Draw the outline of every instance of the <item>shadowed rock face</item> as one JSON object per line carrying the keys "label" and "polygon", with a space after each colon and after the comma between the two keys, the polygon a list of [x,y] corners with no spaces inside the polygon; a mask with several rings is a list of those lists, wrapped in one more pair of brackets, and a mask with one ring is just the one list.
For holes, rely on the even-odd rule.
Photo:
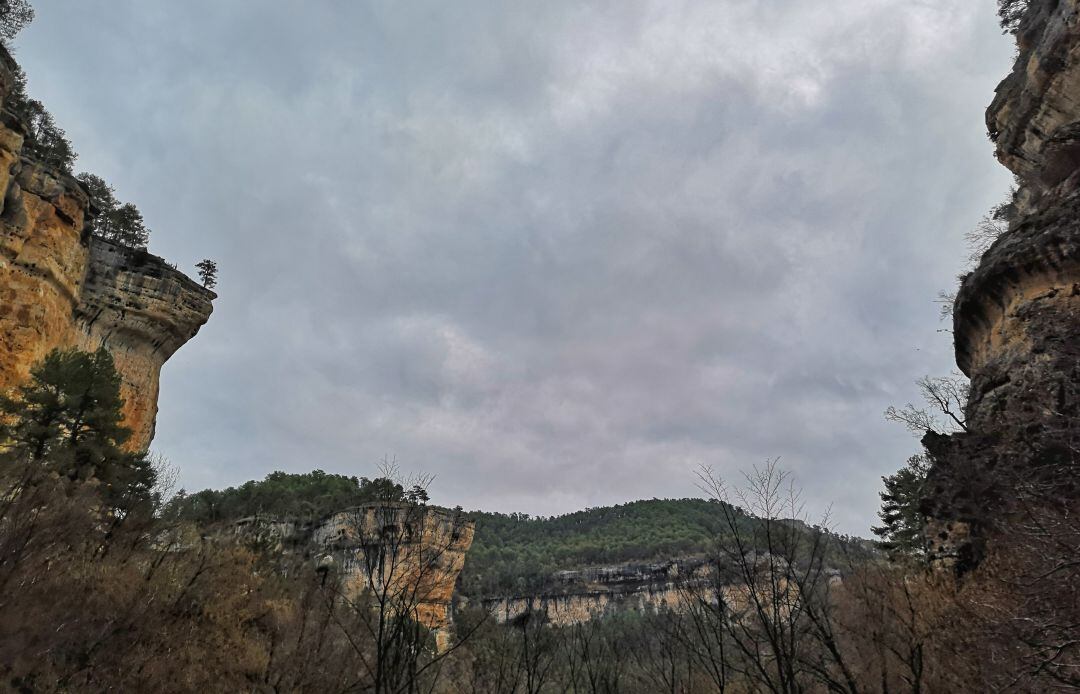
{"label": "shadowed rock face", "polygon": [[[76,181],[22,155],[24,128],[6,111],[0,118],[0,190],[3,194],[0,210],[0,390],[25,381],[32,367],[54,348],[76,347],[92,351],[104,345],[113,356],[122,379],[125,423],[134,433],[128,445],[134,450],[145,449],[153,438],[160,370],[165,361],[208,320],[215,295],[166,264],[162,259],[140,250],[124,248],[84,233],[86,219],[91,212],[87,195]],[[5,97],[11,81],[12,61],[5,51],[0,56],[0,95]]]}
{"label": "shadowed rock face", "polygon": [[939,559],[958,563],[961,569],[978,561],[994,520],[1013,511],[1021,490],[1036,490],[1041,501],[1078,499],[1076,454],[1080,440],[1075,429],[1080,416],[1080,0],[1033,0],[1017,35],[1019,54],[1013,71],[1000,85],[986,118],[998,159],[1016,174],[1018,186],[1010,229],[984,254],[978,267],[964,279],[954,307],[954,334],[957,365],[971,378],[967,432],[950,436],[928,435],[924,441],[934,460],[924,509],[931,517],[930,546]]}

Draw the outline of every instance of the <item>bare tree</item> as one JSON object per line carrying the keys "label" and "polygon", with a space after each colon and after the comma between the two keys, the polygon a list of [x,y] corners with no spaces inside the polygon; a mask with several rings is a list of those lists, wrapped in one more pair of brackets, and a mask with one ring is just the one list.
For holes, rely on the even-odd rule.
{"label": "bare tree", "polygon": [[358,617],[351,626],[334,617],[340,629],[345,633],[362,668],[353,685],[381,694],[421,691],[434,685],[443,660],[470,637],[467,631],[452,642],[447,605],[463,557],[459,549],[462,533],[470,532],[462,515],[402,500],[410,493],[413,499],[427,498],[426,490],[432,477],[420,476],[407,480],[400,479],[396,463],[384,461],[381,468],[382,480],[381,497],[373,503],[336,514],[322,527],[323,542],[357,569],[347,581],[342,574],[326,582],[333,599],[349,607]]}
{"label": "bare tree", "polygon": [[969,386],[968,378],[959,373],[954,373],[949,376],[941,377],[924,376],[917,383],[926,403],[927,407],[917,407],[910,402],[901,409],[891,405],[884,414],[887,420],[901,423],[911,431],[921,436],[928,431],[940,433],[950,433],[967,430],[965,410],[968,398]]}
{"label": "bare tree", "polygon": [[590,694],[614,694],[619,692],[625,675],[625,659],[620,641],[612,638],[613,630],[605,628],[602,622],[592,621],[570,627],[568,635],[563,633],[564,656],[569,674],[569,679],[575,691],[586,692]]}
{"label": "bare tree", "polygon": [[990,246],[1008,231],[1015,209],[1012,203],[1012,199],[1016,191],[1014,187],[1006,201],[995,206],[987,214],[982,217],[977,225],[965,234],[965,240],[968,244],[969,254],[968,262],[973,266],[978,264],[982,256]]}
{"label": "bare tree", "polygon": [[722,481],[706,468],[699,472],[701,489],[719,502],[724,529],[717,541],[717,566],[732,571],[732,578],[724,592],[730,615],[723,623],[732,647],[731,669],[765,690],[785,694],[803,691],[812,685],[840,692],[859,692],[856,678],[841,647],[832,599],[833,575],[826,563],[834,535],[826,530],[827,517],[817,525],[807,523],[800,492],[775,458],[745,474],[745,485],[730,494]]}

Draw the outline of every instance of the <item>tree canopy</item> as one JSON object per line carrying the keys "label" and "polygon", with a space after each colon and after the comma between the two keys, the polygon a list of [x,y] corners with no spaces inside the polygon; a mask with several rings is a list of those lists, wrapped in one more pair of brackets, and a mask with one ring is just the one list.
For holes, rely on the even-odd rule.
{"label": "tree canopy", "polygon": [[0,0],[0,37],[5,42],[11,41],[17,34],[22,29],[34,19],[34,11],[27,0]]}
{"label": "tree canopy", "polygon": [[182,490],[167,505],[164,512],[168,517],[196,522],[213,522],[233,520],[263,514],[279,517],[306,520],[313,520],[350,507],[373,501],[421,501],[427,498],[407,498],[407,493],[401,484],[384,477],[372,479],[336,474],[316,470],[310,473],[296,474],[277,471],[270,474],[260,481],[248,481],[242,485],[221,490],[204,490],[190,495]]}
{"label": "tree canopy", "polygon": [[1022,20],[1028,9],[1031,0],[998,0],[998,14],[1001,25],[1007,33],[1016,33]]}
{"label": "tree canopy", "polygon": [[89,195],[92,203],[98,213],[90,219],[87,226],[94,235],[128,247],[145,249],[149,241],[150,229],[146,227],[141,213],[133,203],[121,203],[115,196],[115,189],[98,176],[85,172],[79,174],[77,178]]}

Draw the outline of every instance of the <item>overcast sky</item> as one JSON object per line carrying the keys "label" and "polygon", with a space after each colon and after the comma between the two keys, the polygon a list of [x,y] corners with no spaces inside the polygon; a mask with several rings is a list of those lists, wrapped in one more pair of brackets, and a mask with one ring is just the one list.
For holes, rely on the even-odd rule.
{"label": "overcast sky", "polygon": [[706,463],[727,477],[776,455],[798,476],[813,515],[830,505],[839,530],[868,534],[881,481],[917,449],[917,439],[882,418],[884,408],[916,399],[915,379],[952,368],[950,337],[938,321],[935,294],[952,287],[965,262],[963,232],[1004,195],[1009,183],[984,134],[983,111],[1010,62],[1013,47],[995,24],[994,0],[246,0],[36,0],[37,18],[15,43],[33,95],[45,102],[81,153],[77,168],[100,174],[140,207],[153,231],[151,249],[190,272],[203,256],[220,262],[219,298],[209,324],[164,367],[156,449],[171,460],[188,490],[236,484],[278,470],[372,475],[381,457],[396,457],[404,470],[434,473],[433,500],[468,508],[550,514],[641,498],[698,495],[692,470]]}

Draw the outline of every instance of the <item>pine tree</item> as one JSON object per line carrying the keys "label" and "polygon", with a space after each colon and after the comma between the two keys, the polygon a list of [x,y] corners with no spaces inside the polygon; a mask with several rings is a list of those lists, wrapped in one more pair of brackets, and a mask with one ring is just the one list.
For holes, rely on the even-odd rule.
{"label": "pine tree", "polygon": [[218,269],[215,261],[208,259],[204,259],[196,265],[201,280],[204,287],[212,289],[216,286]]}
{"label": "pine tree", "polygon": [[11,41],[19,31],[32,21],[34,17],[34,11],[27,0],[0,0],[0,37],[5,43]]}
{"label": "pine tree", "polygon": [[881,538],[879,545],[888,552],[916,556],[920,556],[925,552],[924,541],[925,519],[919,509],[930,460],[924,455],[913,455],[908,459],[907,464],[893,475],[882,478],[885,486],[885,491],[881,492],[882,507],[878,514],[883,524],[872,528],[872,532]]}
{"label": "pine tree", "polygon": [[998,0],[998,13],[1000,22],[1005,32],[1014,34],[1018,31],[1020,23],[1027,11],[1031,0]]}
{"label": "pine tree", "polygon": [[97,175],[83,172],[76,177],[87,192],[97,212],[96,216],[89,221],[89,228],[91,233],[107,240],[132,248],[145,249],[149,240],[150,231],[146,226],[139,210],[131,203],[120,203],[116,197],[114,188]]}
{"label": "pine tree", "polygon": [[145,225],[141,212],[131,203],[124,203],[115,210],[114,230],[112,240],[127,247],[143,249],[147,246],[150,232]]}
{"label": "pine tree", "polygon": [[132,434],[122,423],[121,382],[111,356],[103,347],[92,353],[75,350],[54,350],[32,370],[29,382],[16,389],[14,395],[0,397],[0,439],[4,456],[9,461],[25,461],[39,474],[61,475],[75,482],[95,482],[106,506],[120,517],[151,502],[155,475],[144,453],[131,453],[122,448]]}

